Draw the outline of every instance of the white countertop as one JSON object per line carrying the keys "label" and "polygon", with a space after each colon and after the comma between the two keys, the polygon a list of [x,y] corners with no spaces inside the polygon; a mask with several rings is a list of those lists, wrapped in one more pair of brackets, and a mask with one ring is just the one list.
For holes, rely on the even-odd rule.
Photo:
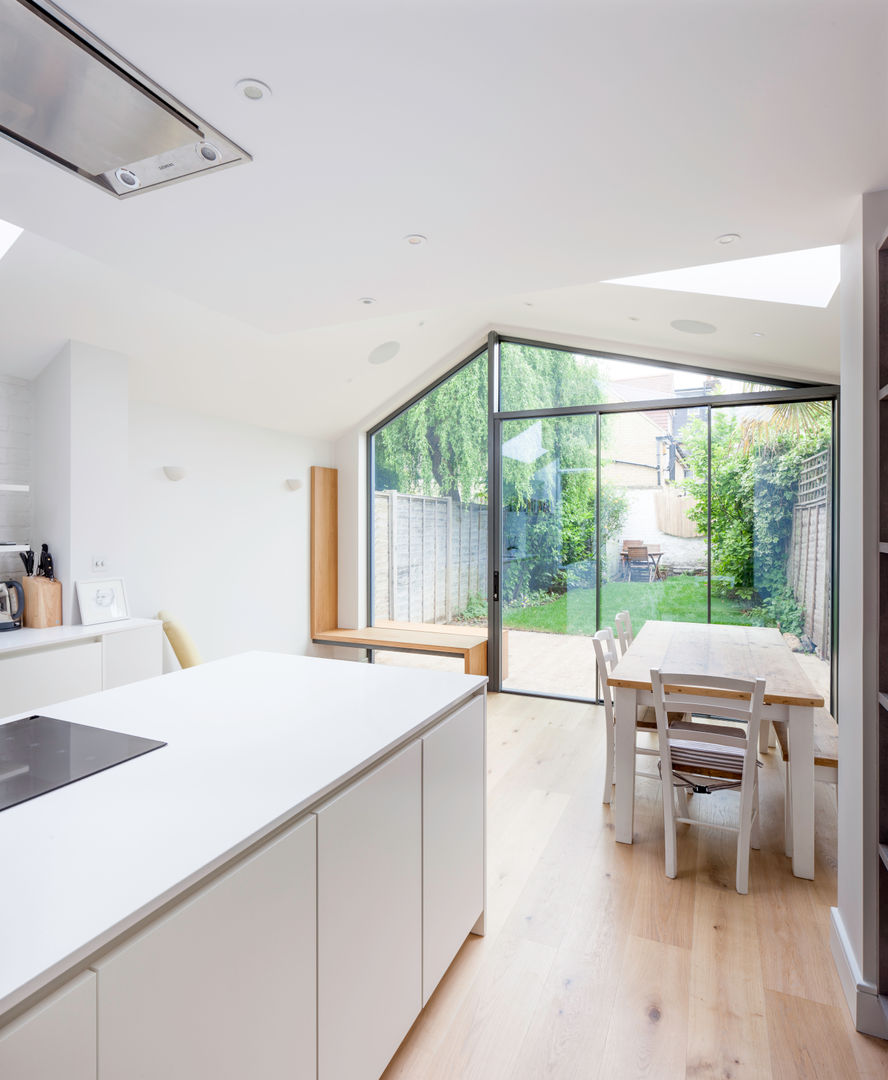
{"label": "white countertop", "polygon": [[158,620],[130,618],[111,622],[86,626],[80,625],[68,625],[45,628],[30,628],[26,627],[0,632],[0,655],[55,645],[63,645],[82,640],[92,639],[112,633],[135,629],[143,626],[156,625]]}
{"label": "white countertop", "polygon": [[165,747],[0,812],[0,1015],[59,975],[71,969],[157,908],[290,819],[479,690],[487,683],[483,677],[264,653],[250,653],[56,705],[47,712],[57,718],[167,741]]}

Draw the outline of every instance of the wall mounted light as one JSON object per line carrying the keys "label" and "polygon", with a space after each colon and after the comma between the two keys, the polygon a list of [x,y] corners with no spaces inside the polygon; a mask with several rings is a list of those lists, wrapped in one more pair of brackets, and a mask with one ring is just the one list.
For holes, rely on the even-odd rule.
{"label": "wall mounted light", "polygon": [[296,491],[302,488],[303,484],[302,480],[298,478],[287,478],[285,482],[287,487],[292,491]]}
{"label": "wall mounted light", "polygon": [[163,474],[171,481],[178,481],[184,478],[185,474],[185,469],[181,466],[168,465],[163,467]]}

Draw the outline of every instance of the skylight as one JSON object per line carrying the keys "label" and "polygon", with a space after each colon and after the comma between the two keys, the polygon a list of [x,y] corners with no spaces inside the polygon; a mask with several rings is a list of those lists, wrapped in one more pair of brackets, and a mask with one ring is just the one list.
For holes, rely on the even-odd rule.
{"label": "skylight", "polygon": [[0,218],[0,259],[4,256],[22,233],[23,229],[5,221]]}
{"label": "skylight", "polygon": [[830,302],[840,281],[840,247],[836,245],[738,260],[610,280],[606,283],[736,298],[825,308]]}

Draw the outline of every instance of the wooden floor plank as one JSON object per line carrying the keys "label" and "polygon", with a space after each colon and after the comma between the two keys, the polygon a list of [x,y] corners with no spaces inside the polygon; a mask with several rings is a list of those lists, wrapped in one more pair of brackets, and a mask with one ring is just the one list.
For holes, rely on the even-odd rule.
{"label": "wooden floor plank", "polygon": [[[735,892],[733,880],[735,843],[733,836],[713,834],[723,840],[719,858],[712,852],[714,871],[709,880],[698,880],[695,901],[694,937],[691,963],[687,1072],[688,1077],[729,1077],[736,1080],[764,1080],[771,1075],[768,1037],[755,908],[749,896],[740,896]],[[730,885],[724,883],[724,876],[730,877]]]}
{"label": "wooden floor plank", "polygon": [[[807,1080],[857,1080],[861,1075],[844,1018],[838,1007],[825,1005],[774,991],[766,991],[767,1020],[770,1036],[772,1070],[774,1078],[791,1077],[803,1077]],[[882,1065],[883,1069],[888,1065],[887,1056]]]}
{"label": "wooden floor plank", "polygon": [[688,998],[675,992],[675,988],[689,985],[691,953],[688,949],[634,936],[629,939],[616,995],[603,1058],[598,1075],[605,1080],[614,1076],[627,1079],[677,1077],[683,1075],[686,1064],[688,1031]]}

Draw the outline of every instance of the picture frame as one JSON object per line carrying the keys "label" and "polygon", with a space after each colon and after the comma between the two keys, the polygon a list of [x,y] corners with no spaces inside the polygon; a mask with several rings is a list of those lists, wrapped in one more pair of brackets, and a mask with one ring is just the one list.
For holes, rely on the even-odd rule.
{"label": "picture frame", "polygon": [[75,583],[82,625],[91,625],[125,619],[129,617],[123,578],[111,578],[98,580],[80,581]]}

